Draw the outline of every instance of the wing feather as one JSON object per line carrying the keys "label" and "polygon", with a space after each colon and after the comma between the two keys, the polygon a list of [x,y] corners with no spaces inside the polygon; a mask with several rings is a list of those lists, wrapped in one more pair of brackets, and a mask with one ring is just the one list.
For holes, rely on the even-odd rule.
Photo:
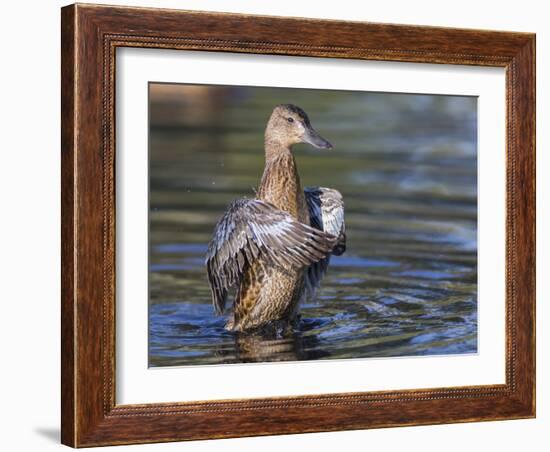
{"label": "wing feather", "polygon": [[[311,226],[328,233],[338,238],[332,251],[331,254],[340,255],[344,253],[346,248],[345,223],[344,220],[344,204],[342,195],[336,190],[323,187],[309,187],[304,190],[309,210]],[[311,264],[308,268],[306,279],[306,288],[309,296],[314,297],[322,279],[326,273],[330,261],[330,253],[324,258],[319,260]]]}
{"label": "wing feather", "polygon": [[248,264],[261,257],[271,264],[287,269],[296,269],[308,266],[326,257],[333,249],[338,240],[337,236],[297,221],[289,214],[276,208],[270,204],[259,200],[249,199],[240,199],[232,203],[218,222],[208,248],[206,259],[207,272],[212,294],[213,304],[217,313],[222,313],[225,307],[228,290],[238,285]]}

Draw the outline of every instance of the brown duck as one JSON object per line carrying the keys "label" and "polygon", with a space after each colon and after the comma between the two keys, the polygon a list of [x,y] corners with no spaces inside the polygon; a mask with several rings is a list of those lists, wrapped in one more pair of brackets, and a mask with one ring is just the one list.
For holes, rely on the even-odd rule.
{"label": "brown duck", "polygon": [[330,254],[341,255],[345,250],[345,233],[343,199],[338,191],[326,188],[302,188],[292,148],[296,143],[308,143],[320,149],[331,149],[332,145],[314,130],[306,113],[297,106],[286,104],[276,106],[271,115],[265,131],[265,168],[255,199],[240,199],[233,202],[217,224],[207,252],[206,263],[214,308],[219,315],[224,312],[229,289],[236,288],[232,315],[225,328],[235,331],[255,330],[271,324],[291,324],[296,320],[300,301],[307,297],[313,297],[327,268]]}

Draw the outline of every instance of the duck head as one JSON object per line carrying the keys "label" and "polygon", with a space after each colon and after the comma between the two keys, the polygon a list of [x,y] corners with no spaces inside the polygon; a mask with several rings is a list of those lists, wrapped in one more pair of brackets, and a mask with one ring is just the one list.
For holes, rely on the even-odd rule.
{"label": "duck head", "polygon": [[282,104],[275,107],[268,122],[265,133],[265,137],[266,145],[276,146],[289,149],[295,144],[302,143],[307,143],[317,148],[324,149],[332,149],[332,144],[325,139],[313,128],[307,115],[300,107],[290,104]]}

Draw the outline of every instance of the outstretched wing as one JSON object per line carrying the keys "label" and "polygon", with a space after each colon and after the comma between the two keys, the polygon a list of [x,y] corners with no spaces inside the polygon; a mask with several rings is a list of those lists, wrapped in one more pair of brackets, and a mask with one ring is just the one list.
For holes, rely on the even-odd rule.
{"label": "outstretched wing", "polygon": [[270,204],[259,200],[241,199],[232,203],[215,227],[214,234],[207,251],[206,262],[208,277],[212,293],[213,304],[218,314],[224,311],[228,290],[239,283],[248,264],[261,256],[271,264],[287,269],[296,269],[305,267],[324,258],[333,248],[339,237],[298,222],[289,214],[276,208]]}
{"label": "outstretched wing", "polygon": [[[339,191],[333,189],[322,187],[309,187],[304,190],[309,210],[311,225],[338,238],[331,254],[340,255],[344,253],[346,248],[345,223],[344,220],[344,205],[343,198]],[[309,296],[314,297],[322,279],[326,273],[330,259],[330,254],[324,258],[310,265],[307,272],[306,279],[306,286]]]}

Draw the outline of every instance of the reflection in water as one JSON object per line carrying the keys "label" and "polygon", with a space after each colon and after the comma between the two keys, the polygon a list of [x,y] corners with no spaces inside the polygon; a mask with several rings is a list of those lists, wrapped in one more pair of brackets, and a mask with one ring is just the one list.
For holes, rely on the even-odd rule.
{"label": "reflection in water", "polygon": [[303,339],[301,333],[297,331],[289,331],[279,336],[275,335],[262,335],[257,333],[247,334],[235,334],[236,357],[239,362],[289,361],[301,360],[305,359],[303,344]]}
{"label": "reflection in water", "polygon": [[[163,86],[162,93],[151,88],[150,176],[149,353],[151,366],[173,366],[178,365],[463,353],[477,352],[477,248],[476,103],[475,98],[252,88]],[[333,258],[317,300],[301,307],[301,320],[296,330],[279,334],[235,335],[224,330],[225,319],[214,316],[204,266],[204,254],[215,223],[230,201],[243,196],[252,197],[263,167],[263,129],[274,104],[293,101],[309,112],[317,128],[336,146],[332,152],[296,147],[296,159],[304,186],[325,185],[339,189],[345,198],[348,247],[345,255]]]}
{"label": "reflection in water", "polygon": [[304,336],[299,325],[296,327],[267,327],[259,331],[244,333],[234,333],[236,356],[236,360],[243,363],[254,362],[266,362],[307,360],[323,358],[329,356],[328,352],[322,350],[317,347],[319,341],[315,335]]}

